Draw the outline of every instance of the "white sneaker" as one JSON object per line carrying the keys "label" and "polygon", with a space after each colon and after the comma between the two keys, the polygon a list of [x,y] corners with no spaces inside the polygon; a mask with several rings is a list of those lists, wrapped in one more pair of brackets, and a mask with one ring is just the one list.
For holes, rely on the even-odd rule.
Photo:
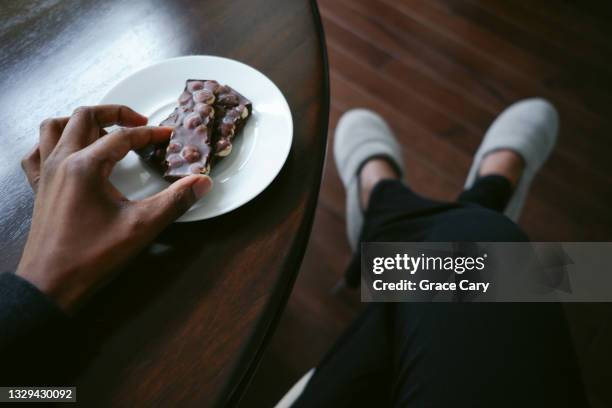
{"label": "white sneaker", "polygon": [[335,131],[334,146],[334,157],[339,174],[346,190],[346,219],[348,240],[354,252],[357,247],[363,223],[363,209],[360,202],[360,188],[359,173],[363,165],[370,159],[374,157],[384,157],[392,161],[403,176],[404,166],[401,155],[401,149],[388,125],[381,116],[367,109],[353,109],[343,114],[339,121]]}
{"label": "white sneaker", "polygon": [[533,178],[548,158],[556,143],[559,125],[559,115],[552,104],[542,98],[533,98],[516,102],[499,115],[487,131],[485,136],[475,156],[465,184],[465,189],[469,189],[477,179],[482,160],[489,153],[504,149],[512,150],[521,156],[524,162],[523,173],[504,212],[509,218],[516,222],[519,218]]}

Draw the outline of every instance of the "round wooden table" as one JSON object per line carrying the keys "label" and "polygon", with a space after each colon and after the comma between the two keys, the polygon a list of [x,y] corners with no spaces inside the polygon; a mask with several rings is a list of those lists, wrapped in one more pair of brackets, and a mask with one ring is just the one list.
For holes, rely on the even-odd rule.
{"label": "round wooden table", "polygon": [[70,114],[79,105],[95,104],[113,84],[137,69],[166,58],[193,54],[217,55],[240,60],[262,71],[276,83],[289,102],[294,120],[294,142],[288,159],[280,175],[260,196],[234,212],[211,220],[173,225],[77,316],[84,336],[82,356],[83,367],[75,381],[79,403],[84,406],[216,406],[235,405],[253,373],[269,337],[289,295],[307,243],[316,204],[325,153],[329,102],[328,77],[324,40],[316,4],[305,0],[165,0],[124,1],[71,0],[41,1],[33,2],[11,2],[1,6],[2,25],[0,30],[2,52],[0,62],[2,145],[0,152],[0,236],[3,253],[0,270],[15,270],[28,231],[33,197],[19,166],[20,157],[38,140],[38,124],[46,117]]}

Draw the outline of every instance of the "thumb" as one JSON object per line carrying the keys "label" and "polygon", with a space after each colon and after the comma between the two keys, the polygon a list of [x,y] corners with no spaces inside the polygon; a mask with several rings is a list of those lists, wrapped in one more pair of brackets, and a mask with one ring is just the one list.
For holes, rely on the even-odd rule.
{"label": "thumb", "polygon": [[201,175],[193,175],[181,179],[173,183],[166,189],[137,203],[138,211],[141,212],[142,218],[146,219],[151,224],[162,228],[171,223],[186,212],[191,206],[211,190],[213,184],[212,180],[209,176]]}

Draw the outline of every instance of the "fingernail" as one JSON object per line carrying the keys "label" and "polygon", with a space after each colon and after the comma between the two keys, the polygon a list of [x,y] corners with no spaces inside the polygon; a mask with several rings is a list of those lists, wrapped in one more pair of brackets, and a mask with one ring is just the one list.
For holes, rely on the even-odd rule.
{"label": "fingernail", "polygon": [[211,190],[213,184],[212,179],[208,176],[199,176],[197,181],[192,184],[192,190],[195,196],[198,200]]}

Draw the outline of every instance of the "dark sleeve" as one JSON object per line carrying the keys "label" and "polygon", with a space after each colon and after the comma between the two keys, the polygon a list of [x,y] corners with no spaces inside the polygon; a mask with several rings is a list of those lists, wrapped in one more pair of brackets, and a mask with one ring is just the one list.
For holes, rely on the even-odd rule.
{"label": "dark sleeve", "polygon": [[71,343],[74,339],[74,326],[71,319],[50,299],[27,281],[12,273],[0,273],[0,386],[27,385],[64,385],[71,365],[66,354],[71,347]]}

